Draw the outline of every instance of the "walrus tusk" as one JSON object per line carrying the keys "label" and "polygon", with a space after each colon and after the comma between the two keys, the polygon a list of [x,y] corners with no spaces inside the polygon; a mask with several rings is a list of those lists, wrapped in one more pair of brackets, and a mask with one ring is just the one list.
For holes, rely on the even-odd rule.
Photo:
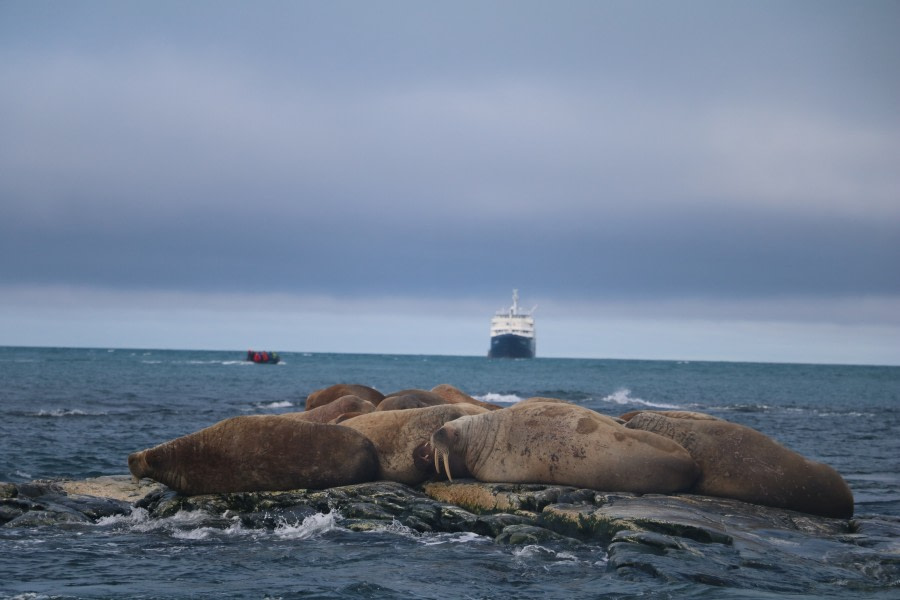
{"label": "walrus tusk", "polygon": [[449,457],[449,452],[443,452],[438,448],[434,448],[434,463],[436,474],[441,475],[441,459],[443,462],[444,470],[449,481],[452,481],[452,477],[450,472]]}
{"label": "walrus tusk", "polygon": [[449,459],[449,452],[442,454],[445,469],[448,480],[452,482],[452,478],[450,470]]}

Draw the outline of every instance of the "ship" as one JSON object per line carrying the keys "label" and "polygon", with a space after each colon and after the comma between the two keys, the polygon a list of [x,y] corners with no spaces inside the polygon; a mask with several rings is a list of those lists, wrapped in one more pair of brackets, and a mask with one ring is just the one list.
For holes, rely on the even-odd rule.
{"label": "ship", "polygon": [[534,308],[526,313],[520,311],[518,304],[518,290],[514,288],[512,298],[513,304],[507,309],[503,309],[497,312],[491,321],[491,334],[490,349],[488,353],[488,358],[534,358],[536,350],[535,325],[533,316]]}

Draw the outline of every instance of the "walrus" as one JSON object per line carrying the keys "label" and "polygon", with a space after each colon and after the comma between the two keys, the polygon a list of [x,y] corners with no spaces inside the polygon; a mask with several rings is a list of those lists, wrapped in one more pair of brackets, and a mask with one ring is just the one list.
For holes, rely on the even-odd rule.
{"label": "walrus", "polygon": [[[487,409],[473,405],[460,403],[404,410],[372,412],[343,421],[340,425],[357,430],[373,442],[378,456],[379,478],[411,485],[423,482],[436,474],[430,440],[433,432],[447,422],[460,417],[484,413]],[[452,474],[462,478],[470,476],[462,463],[453,463],[449,469]]]}
{"label": "walrus", "polygon": [[394,410],[402,410],[450,404],[447,400],[435,393],[420,389],[406,389],[388,394],[379,404],[377,410],[381,411]]}
{"label": "walrus", "polygon": [[300,489],[320,489],[375,480],[379,471],[375,446],[364,435],[347,427],[301,421],[277,415],[249,415],[230,418],[198,431],[132,454],[128,458],[129,470],[136,479],[149,478],[159,482],[184,495]]}
{"label": "walrus", "polygon": [[441,399],[433,399],[410,394],[411,395],[388,396],[377,406],[376,411],[380,412],[406,410],[430,407],[449,404]]}
{"label": "walrus", "polygon": [[303,411],[287,413],[283,413],[282,416],[310,422],[325,423],[333,422],[339,416],[346,413],[351,413],[362,414],[374,411],[377,408],[370,401],[362,399],[356,396],[344,396],[333,401],[315,408]]}
{"label": "walrus", "polygon": [[449,384],[441,384],[434,387],[429,391],[444,398],[449,403],[464,403],[473,404],[491,410],[497,410],[503,407],[498,405],[478,400]]}
{"label": "walrus", "polygon": [[444,425],[432,435],[431,441],[436,461],[454,458],[462,462],[476,479],[485,482],[544,483],[575,486],[599,490],[641,493],[670,493],[688,489],[699,473],[697,465],[686,450],[671,440],[648,432],[627,429],[608,417],[575,404],[534,401],[478,415],[462,417]]}
{"label": "walrus", "polygon": [[622,422],[625,423],[635,416],[642,413],[650,413],[661,414],[671,418],[680,418],[702,420],[722,420],[717,417],[708,414],[693,411],[671,410],[664,411],[656,410],[635,410],[621,415],[617,418]]}
{"label": "walrus", "polygon": [[821,516],[836,518],[851,518],[854,511],[854,500],[850,488],[837,471],[825,464],[809,460],[758,431],[748,427],[716,418],[699,418],[687,416],[683,413],[646,412],[631,416],[626,425],[628,429],[650,431],[674,440],[687,450],[700,467],[700,475],[690,491],[696,494],[731,498],[762,505],[788,509]]}
{"label": "walrus", "polygon": [[364,413],[362,412],[353,412],[343,413],[331,420],[327,423],[334,424],[341,424],[342,422],[355,417],[363,414],[367,414],[373,411],[368,411]]}
{"label": "walrus", "polygon": [[365,385],[357,384],[345,384],[341,383],[314,391],[307,396],[305,408],[308,410],[327,404],[344,396],[353,395],[370,402],[376,406],[384,399],[384,395],[375,389]]}

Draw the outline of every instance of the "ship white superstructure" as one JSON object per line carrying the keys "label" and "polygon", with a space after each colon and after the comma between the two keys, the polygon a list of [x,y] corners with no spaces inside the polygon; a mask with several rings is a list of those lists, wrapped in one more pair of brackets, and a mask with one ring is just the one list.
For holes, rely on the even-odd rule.
{"label": "ship white superstructure", "polygon": [[491,321],[491,346],[488,356],[492,358],[534,358],[536,346],[535,325],[533,314],[534,310],[526,312],[521,311],[518,305],[518,289],[513,289],[513,304],[507,309],[503,309],[497,312]]}

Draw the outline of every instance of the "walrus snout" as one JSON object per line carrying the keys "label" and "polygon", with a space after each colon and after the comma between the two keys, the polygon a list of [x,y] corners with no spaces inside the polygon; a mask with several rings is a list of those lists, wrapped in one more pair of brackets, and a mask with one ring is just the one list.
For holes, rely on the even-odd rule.
{"label": "walrus snout", "polygon": [[145,457],[146,453],[144,450],[130,454],[128,457],[128,462],[129,470],[134,477],[135,481],[139,481],[141,478],[146,477],[149,472],[149,466],[146,461]]}
{"label": "walrus snout", "polygon": [[436,448],[439,447],[446,449],[452,448],[460,439],[460,433],[456,428],[449,424],[446,424],[433,433],[431,439],[431,445]]}
{"label": "walrus snout", "polygon": [[440,463],[443,462],[444,470],[448,480],[452,481],[449,453],[454,441],[459,441],[459,433],[456,429],[449,425],[444,425],[432,434],[430,445],[433,451],[434,467],[437,474],[440,475],[441,471]]}

